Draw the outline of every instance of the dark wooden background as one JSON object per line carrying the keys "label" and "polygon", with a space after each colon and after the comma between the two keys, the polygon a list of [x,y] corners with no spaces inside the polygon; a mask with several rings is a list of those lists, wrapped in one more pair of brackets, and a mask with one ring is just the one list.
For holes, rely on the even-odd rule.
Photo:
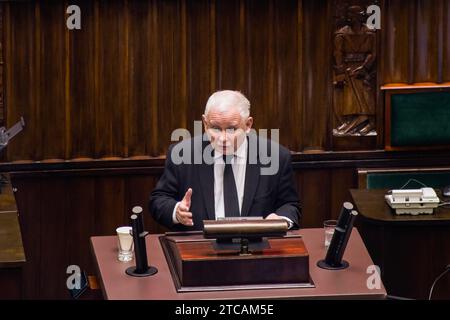
{"label": "dark wooden background", "polygon": [[[251,102],[256,128],[280,128],[280,142],[292,150],[297,183],[303,206],[302,227],[320,227],[325,219],[337,216],[341,203],[349,198],[348,189],[357,186],[356,168],[431,165],[449,165],[449,151],[435,151],[425,154],[384,152],[382,138],[377,139],[378,149],[356,152],[335,150],[331,133],[333,122],[331,102],[332,41],[336,1],[314,0],[141,0],[103,1],[9,1],[1,3],[1,81],[0,118],[6,126],[13,125],[23,114],[27,127],[8,147],[1,170],[11,174],[17,195],[27,260],[24,275],[24,298],[68,298],[65,283],[67,265],[76,264],[94,275],[88,237],[95,235],[111,235],[118,225],[126,224],[133,205],[146,207],[147,199],[161,172],[171,133],[176,128],[193,129],[193,120],[200,120],[208,96],[217,89],[237,89],[247,95]],[[450,0],[386,0],[381,2],[383,28],[378,32],[379,44],[378,83],[450,82]],[[81,30],[70,31],[65,27],[68,4],[78,4],[81,9]],[[152,232],[164,231],[146,215],[146,227]],[[378,126],[382,131],[383,112],[382,99],[378,99]]]}

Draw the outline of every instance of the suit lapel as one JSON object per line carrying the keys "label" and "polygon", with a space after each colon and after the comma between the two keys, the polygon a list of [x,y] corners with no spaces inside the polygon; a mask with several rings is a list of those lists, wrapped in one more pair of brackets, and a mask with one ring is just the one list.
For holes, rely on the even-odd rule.
{"label": "suit lapel", "polygon": [[[207,215],[209,220],[215,220],[215,207],[214,202],[215,204],[214,193],[214,164],[208,164],[203,162],[199,166],[199,176],[200,184],[202,189],[201,191],[203,195],[204,205],[206,209]],[[202,155],[204,148],[210,143],[203,141]]]}

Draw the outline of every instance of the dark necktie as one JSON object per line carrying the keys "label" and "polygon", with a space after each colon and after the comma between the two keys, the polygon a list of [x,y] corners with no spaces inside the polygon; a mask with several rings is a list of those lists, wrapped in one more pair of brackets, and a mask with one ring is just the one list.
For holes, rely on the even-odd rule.
{"label": "dark necktie", "polygon": [[224,205],[225,217],[239,217],[240,215],[238,196],[233,172],[231,162],[233,155],[229,156],[225,156],[223,157],[225,164],[223,180]]}

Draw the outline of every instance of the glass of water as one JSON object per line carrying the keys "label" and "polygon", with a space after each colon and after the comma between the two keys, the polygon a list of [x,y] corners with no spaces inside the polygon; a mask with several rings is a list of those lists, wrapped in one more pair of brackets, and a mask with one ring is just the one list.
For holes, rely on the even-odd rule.
{"label": "glass of water", "polygon": [[133,258],[133,238],[131,234],[132,228],[128,226],[124,226],[116,229],[118,240],[118,260],[123,262],[127,262],[132,260]]}
{"label": "glass of water", "polygon": [[327,251],[332,239],[337,223],[337,220],[328,220],[324,221],[325,242],[325,247]]}

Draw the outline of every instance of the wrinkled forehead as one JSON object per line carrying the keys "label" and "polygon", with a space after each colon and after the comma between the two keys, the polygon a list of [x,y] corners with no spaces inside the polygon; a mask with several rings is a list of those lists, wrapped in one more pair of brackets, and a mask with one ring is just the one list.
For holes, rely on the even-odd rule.
{"label": "wrinkled forehead", "polygon": [[227,110],[232,110],[232,111],[236,110],[240,111],[240,105],[241,101],[238,96],[234,95],[227,95],[226,97],[222,97],[218,98],[212,100],[209,108],[209,112],[212,110],[216,110],[223,113],[229,111]]}
{"label": "wrinkled forehead", "polygon": [[206,116],[207,121],[212,125],[238,125],[242,122],[242,118],[241,116],[238,108],[233,108],[222,110],[219,108],[212,108]]}
{"label": "wrinkled forehead", "polygon": [[217,103],[211,106],[209,111],[208,113],[217,113],[225,115],[231,114],[232,115],[236,114],[240,115],[240,108],[238,104],[238,101],[235,102],[231,101],[225,101],[227,102]]}

